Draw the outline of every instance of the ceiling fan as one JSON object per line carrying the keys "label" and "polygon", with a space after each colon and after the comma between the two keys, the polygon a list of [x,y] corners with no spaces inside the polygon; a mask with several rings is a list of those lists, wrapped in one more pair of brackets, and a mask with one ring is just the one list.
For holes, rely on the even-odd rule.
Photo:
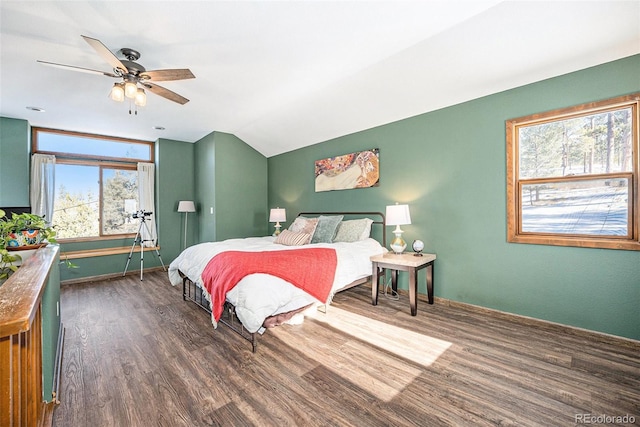
{"label": "ceiling fan", "polygon": [[109,95],[111,99],[121,102],[127,97],[134,100],[136,106],[146,106],[146,96],[144,88],[155,94],[182,105],[190,101],[182,96],[154,83],[158,81],[172,81],[196,78],[189,69],[168,69],[147,71],[143,66],[136,62],[141,56],[139,52],[130,48],[122,48],[118,52],[127,59],[118,59],[102,42],[97,39],[82,35],[85,41],[105,60],[112,66],[113,72],[106,72],[75,66],[60,64],[38,60],[37,62],[48,65],[76,71],[102,75],[115,78],[122,78],[121,82],[115,83]]}

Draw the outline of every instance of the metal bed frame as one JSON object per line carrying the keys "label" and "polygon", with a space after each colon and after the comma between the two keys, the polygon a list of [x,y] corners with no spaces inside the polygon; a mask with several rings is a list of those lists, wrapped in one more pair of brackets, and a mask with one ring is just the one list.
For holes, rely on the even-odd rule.
{"label": "metal bed frame", "polygon": [[[223,324],[252,344],[252,352],[256,353],[258,333],[252,333],[245,329],[241,322],[237,317],[235,311],[235,307],[230,303],[225,301],[223,312],[219,322]],[[382,230],[380,240],[383,247],[386,247],[386,226],[385,215],[381,212],[301,212],[296,216],[343,215],[350,218],[355,217],[361,218],[370,217],[376,217],[379,219],[373,219],[371,234],[374,235],[373,225],[380,225]],[[179,273],[183,279],[183,300],[192,302],[210,315],[212,314],[210,303],[203,295],[202,289],[196,286],[192,280],[181,272]],[[371,275],[351,283],[336,291],[340,292],[370,281]],[[380,273],[378,276],[379,280],[383,277]],[[326,313],[326,305],[325,309],[320,311]]]}
{"label": "metal bed frame", "polygon": [[[235,311],[235,307],[230,303],[225,301],[223,313],[219,321],[248,341],[252,343],[252,352],[255,353],[257,346],[257,333],[252,333],[245,329],[237,317]],[[210,315],[212,314],[210,303],[203,295],[202,289],[198,287],[186,276],[181,273],[183,280],[183,300],[192,302],[205,311]]]}

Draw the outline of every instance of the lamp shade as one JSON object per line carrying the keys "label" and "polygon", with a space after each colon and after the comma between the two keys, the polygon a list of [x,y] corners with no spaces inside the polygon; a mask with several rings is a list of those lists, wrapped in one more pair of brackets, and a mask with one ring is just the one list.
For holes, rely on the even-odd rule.
{"label": "lamp shade", "polygon": [[133,81],[129,81],[129,80],[125,82],[124,87],[124,92],[125,96],[132,99],[135,98],[138,89],[137,84]]}
{"label": "lamp shade", "polygon": [[386,207],[386,225],[406,225],[411,224],[411,221],[409,207],[407,204],[397,204],[395,205],[391,205]]}
{"label": "lamp shade", "polygon": [[135,105],[138,106],[146,106],[146,95],[144,89],[140,88],[138,88],[135,97]]}
{"label": "lamp shade", "polygon": [[114,83],[114,85],[110,93],[110,98],[115,101],[119,102],[123,102],[125,97],[124,92],[123,84],[121,83]]}
{"label": "lamp shade", "polygon": [[272,208],[274,209],[270,209],[269,223],[270,222],[285,222],[286,220],[286,210],[283,208]]}
{"label": "lamp shade", "polygon": [[192,201],[180,201],[178,207],[178,212],[194,212],[196,211],[194,202]]}

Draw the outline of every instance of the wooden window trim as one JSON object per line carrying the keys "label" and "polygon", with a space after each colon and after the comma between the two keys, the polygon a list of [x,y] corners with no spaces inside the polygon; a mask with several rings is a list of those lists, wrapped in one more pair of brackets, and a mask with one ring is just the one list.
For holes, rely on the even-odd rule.
{"label": "wooden window trim", "polygon": [[[146,141],[126,138],[115,137],[88,133],[36,127],[32,128],[32,145],[33,143],[32,153],[51,154],[61,158],[76,159],[85,159],[88,161],[94,160],[105,161],[112,161],[128,163],[133,163],[144,162],[153,163],[155,158],[154,148],[154,143],[150,141]],[[40,150],[38,144],[38,133],[41,132],[56,134],[68,135],[90,139],[103,140],[144,145],[149,147],[150,159],[144,159],[124,158],[104,156],[78,154]]]}
{"label": "wooden window trim", "polygon": [[[127,170],[137,170],[137,164],[134,162],[126,162],[104,161],[99,161],[94,158],[88,159],[72,158],[61,156],[57,153],[50,153],[56,155],[56,163],[73,165],[88,166],[111,168]],[[46,153],[44,152],[37,152],[40,153]]]}
{"label": "wooden window trim", "polygon": [[[47,128],[37,127],[31,128],[32,138],[32,153],[56,155],[56,163],[83,166],[92,166],[100,168],[100,179],[102,179],[102,170],[105,168],[128,170],[132,171],[137,170],[137,163],[155,163],[155,146],[153,142],[141,140],[88,133]],[[48,133],[74,136],[87,139],[104,140],[144,145],[149,147],[149,159],[140,159],[78,154],[63,152],[39,150],[38,141],[38,133]],[[73,238],[62,238],[56,239],[61,243],[95,242],[135,237],[136,233],[126,233]],[[102,185],[101,184],[99,197],[101,207],[103,204]],[[102,230],[102,215],[99,216],[99,230]]]}
{"label": "wooden window trim", "polygon": [[[640,139],[639,134],[640,112],[640,92],[619,97],[535,114],[506,121],[507,192],[507,242],[561,246],[630,250],[640,250],[640,222],[639,218],[640,206],[639,184],[640,166]],[[629,236],[601,236],[568,235],[522,232],[522,223],[520,190],[523,184],[534,181],[546,180],[555,182],[573,179],[568,177],[557,177],[532,180],[519,179],[519,154],[518,127],[527,125],[544,123],[571,117],[578,117],[595,113],[620,109],[626,107],[632,107],[632,131],[631,140],[633,156],[631,173],[621,173],[582,175],[578,179],[593,179],[623,175],[629,178],[629,193],[632,198],[629,204],[628,216],[630,228]]]}

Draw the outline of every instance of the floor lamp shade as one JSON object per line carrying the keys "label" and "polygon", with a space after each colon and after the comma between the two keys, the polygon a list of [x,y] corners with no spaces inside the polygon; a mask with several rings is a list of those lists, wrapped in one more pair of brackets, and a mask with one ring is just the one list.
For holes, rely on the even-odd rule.
{"label": "floor lamp shade", "polygon": [[195,203],[192,201],[180,201],[178,205],[178,212],[186,214],[185,215],[184,238],[184,248],[186,248],[187,244],[188,213],[196,211],[195,207]]}
{"label": "floor lamp shade", "polygon": [[195,205],[193,201],[180,201],[178,207],[178,212],[183,213],[191,212],[195,212]]}

